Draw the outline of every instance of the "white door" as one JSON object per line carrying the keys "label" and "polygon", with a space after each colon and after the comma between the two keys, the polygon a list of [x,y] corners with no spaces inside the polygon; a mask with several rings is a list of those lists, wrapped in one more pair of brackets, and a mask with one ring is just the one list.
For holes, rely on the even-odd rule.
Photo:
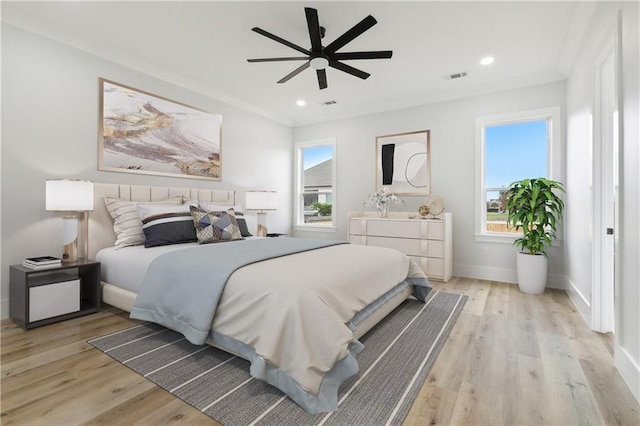
{"label": "white door", "polygon": [[618,120],[617,71],[617,46],[615,34],[606,44],[600,57],[596,64],[595,77],[594,156],[594,277],[592,304],[592,329],[602,332],[613,332],[615,328],[615,244],[617,239],[616,214],[618,179]]}

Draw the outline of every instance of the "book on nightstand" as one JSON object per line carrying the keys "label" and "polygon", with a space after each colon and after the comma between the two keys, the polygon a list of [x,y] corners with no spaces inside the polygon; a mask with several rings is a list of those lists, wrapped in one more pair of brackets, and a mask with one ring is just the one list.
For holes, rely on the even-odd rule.
{"label": "book on nightstand", "polygon": [[49,256],[41,256],[39,257],[35,257],[27,258],[23,261],[22,265],[29,268],[34,269],[43,269],[55,267],[62,265],[61,259],[55,257]]}

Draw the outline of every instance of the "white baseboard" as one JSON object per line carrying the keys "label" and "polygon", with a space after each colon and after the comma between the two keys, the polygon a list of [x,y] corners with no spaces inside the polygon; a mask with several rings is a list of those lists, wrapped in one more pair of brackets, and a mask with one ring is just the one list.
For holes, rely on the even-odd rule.
{"label": "white baseboard", "polygon": [[8,319],[9,317],[9,300],[8,298],[6,299],[0,299],[0,319]]}
{"label": "white baseboard", "polygon": [[563,276],[565,283],[564,289],[575,307],[581,315],[589,327],[591,329],[591,318],[592,320],[591,306],[590,302],[575,285],[567,276]]}
{"label": "white baseboard", "polygon": [[637,401],[640,402],[640,367],[625,349],[617,345],[615,346],[614,353],[614,365],[632,393]]}
{"label": "white baseboard", "polygon": [[[517,283],[517,274],[515,269],[495,268],[482,266],[455,264],[453,270],[453,274],[454,276],[510,283],[515,284]],[[563,275],[555,274],[551,274],[547,283],[547,287],[566,290],[567,287],[565,283],[566,279]]]}
{"label": "white baseboard", "polygon": [[517,283],[517,278],[515,269],[511,269],[497,268],[473,265],[454,264],[453,271],[454,276],[478,279],[511,283]]}

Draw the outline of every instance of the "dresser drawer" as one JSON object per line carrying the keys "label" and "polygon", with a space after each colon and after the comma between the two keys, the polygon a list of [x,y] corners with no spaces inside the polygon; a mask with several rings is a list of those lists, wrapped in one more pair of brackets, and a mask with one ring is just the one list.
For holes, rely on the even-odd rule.
{"label": "dresser drawer", "polygon": [[445,223],[442,221],[428,221],[427,224],[427,229],[426,238],[430,240],[445,240]]}
{"label": "dresser drawer", "polygon": [[435,258],[427,257],[423,257],[409,256],[424,272],[428,277],[441,280],[444,280],[445,272],[445,263],[444,259]]}
{"label": "dresser drawer", "polygon": [[421,236],[421,230],[422,222],[414,220],[410,221],[401,221],[389,220],[385,221],[377,220],[369,220],[367,223],[367,235],[372,236],[419,239]]}
{"label": "dresser drawer", "polygon": [[439,221],[415,220],[383,220],[354,218],[356,219],[350,219],[350,234],[375,236],[400,238],[427,239],[440,240],[444,239],[445,230],[444,223]]}
{"label": "dresser drawer", "polygon": [[365,244],[370,245],[395,249],[411,256],[415,256],[444,257],[444,247],[443,242],[439,241],[420,240],[415,239],[367,236]]}

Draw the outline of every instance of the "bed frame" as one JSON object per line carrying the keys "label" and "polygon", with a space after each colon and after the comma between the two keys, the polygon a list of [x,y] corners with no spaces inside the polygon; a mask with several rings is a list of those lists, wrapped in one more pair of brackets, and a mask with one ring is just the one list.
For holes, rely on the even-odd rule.
{"label": "bed frame", "polygon": [[[113,228],[113,222],[104,202],[104,197],[113,197],[131,201],[160,201],[172,196],[180,195],[194,200],[210,202],[232,206],[236,204],[235,190],[216,190],[126,185],[94,183],[94,209],[89,215],[89,248],[89,258],[93,259],[99,250],[113,246],[116,238]],[[354,331],[354,337],[358,338],[363,335],[411,295],[413,287],[409,287],[392,298],[362,321]],[[137,294],[101,280],[103,290],[102,295],[103,302],[129,312],[131,311]]]}

